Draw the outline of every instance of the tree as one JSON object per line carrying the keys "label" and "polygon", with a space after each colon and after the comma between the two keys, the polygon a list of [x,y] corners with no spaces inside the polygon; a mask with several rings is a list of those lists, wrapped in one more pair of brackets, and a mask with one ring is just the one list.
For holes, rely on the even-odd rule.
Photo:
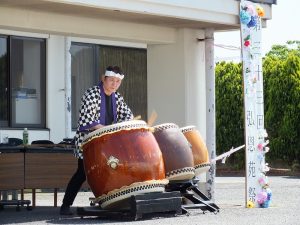
{"label": "tree", "polygon": [[280,59],[286,59],[289,53],[293,52],[297,55],[300,56],[300,41],[293,40],[295,41],[288,41],[287,40],[286,45],[273,45],[271,49],[266,55],[268,57],[270,57]]}

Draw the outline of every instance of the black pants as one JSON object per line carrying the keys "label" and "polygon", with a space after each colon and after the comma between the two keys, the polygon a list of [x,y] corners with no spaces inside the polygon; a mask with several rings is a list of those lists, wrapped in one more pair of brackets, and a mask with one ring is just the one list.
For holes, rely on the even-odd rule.
{"label": "black pants", "polygon": [[69,182],[63,199],[63,205],[67,206],[71,206],[73,204],[74,200],[82,185],[85,182],[86,178],[86,177],[83,164],[83,159],[78,159],[78,166],[77,170]]}

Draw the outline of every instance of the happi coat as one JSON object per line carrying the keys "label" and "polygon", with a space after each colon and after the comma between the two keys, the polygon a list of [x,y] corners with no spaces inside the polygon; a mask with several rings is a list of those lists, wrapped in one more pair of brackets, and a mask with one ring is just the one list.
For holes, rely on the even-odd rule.
{"label": "happi coat", "polygon": [[[97,86],[91,87],[85,92],[81,99],[81,106],[79,114],[78,125],[75,137],[75,157],[83,159],[83,154],[82,150],[81,145],[86,136],[89,132],[89,128],[99,124],[105,125],[105,111],[106,113],[105,95],[102,84],[102,82]],[[112,94],[112,103],[114,122],[115,123],[126,121],[133,119],[133,115],[132,112],[125,102],[122,96],[117,91]]]}

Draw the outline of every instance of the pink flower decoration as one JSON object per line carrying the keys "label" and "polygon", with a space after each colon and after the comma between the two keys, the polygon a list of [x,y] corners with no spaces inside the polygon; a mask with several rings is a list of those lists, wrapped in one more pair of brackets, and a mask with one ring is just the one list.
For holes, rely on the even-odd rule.
{"label": "pink flower decoration", "polygon": [[262,151],[264,146],[262,145],[264,144],[259,143],[257,147],[259,151]]}
{"label": "pink flower decoration", "polygon": [[260,179],[258,180],[260,184],[263,184],[264,182],[264,178],[260,177],[262,178],[258,178]]}
{"label": "pink flower decoration", "polygon": [[261,176],[258,180],[259,184],[263,186],[267,184],[268,182],[268,181],[267,177],[262,176],[262,178]]}
{"label": "pink flower decoration", "polygon": [[257,201],[259,204],[263,204],[267,199],[268,197],[266,192],[264,191],[260,191],[262,192],[258,193],[257,197]]}
{"label": "pink flower decoration", "polygon": [[250,45],[250,41],[248,40],[247,39],[244,43],[244,46],[248,47]]}
{"label": "pink flower decoration", "polygon": [[247,5],[246,8],[247,6],[247,10],[245,11],[250,12],[248,13],[252,16],[256,15],[256,11],[253,6],[254,5]]}

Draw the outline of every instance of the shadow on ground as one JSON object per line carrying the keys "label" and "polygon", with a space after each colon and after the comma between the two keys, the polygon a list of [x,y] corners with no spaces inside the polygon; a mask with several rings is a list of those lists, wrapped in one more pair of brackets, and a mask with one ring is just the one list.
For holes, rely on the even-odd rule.
{"label": "shadow on ground", "polygon": [[[104,224],[102,223],[108,224],[118,222],[135,221],[134,218],[109,218],[89,217],[91,216],[81,218],[80,216],[76,215],[76,213],[72,216],[63,216],[59,215],[59,208],[55,208],[50,206],[39,206],[31,210],[27,210],[26,207],[22,207],[20,211],[16,211],[16,207],[8,206],[0,211],[0,224],[16,224],[20,223],[25,224],[29,223],[36,224],[42,223],[51,224]],[[161,218],[168,218],[176,216],[170,213],[153,213],[144,216],[136,222],[146,220],[151,220]],[[76,212],[76,207],[73,207],[71,211]],[[175,215],[178,216],[186,216],[184,215]]]}
{"label": "shadow on ground", "polygon": [[[72,216],[63,216],[59,215],[59,208],[55,208],[50,206],[40,206],[36,207],[32,210],[28,211],[26,207],[22,207],[20,211],[16,212],[16,207],[10,206],[5,206],[3,210],[0,211],[0,224],[5,224],[30,223],[34,223],[39,224],[39,220],[41,223],[42,221],[51,224],[88,224],[88,220],[93,223],[99,218],[94,217],[86,218],[82,219],[76,215]],[[75,213],[76,207],[72,208]],[[97,221],[97,223],[101,223],[101,221]]]}

